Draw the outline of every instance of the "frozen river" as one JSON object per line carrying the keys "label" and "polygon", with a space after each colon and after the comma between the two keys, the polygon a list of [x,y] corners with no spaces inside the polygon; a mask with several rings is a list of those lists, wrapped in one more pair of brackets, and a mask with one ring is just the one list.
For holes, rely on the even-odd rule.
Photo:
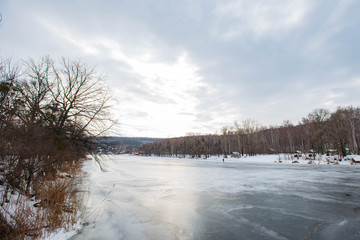
{"label": "frozen river", "polygon": [[120,155],[104,159],[105,171],[101,171],[94,161],[85,162],[84,170],[88,172],[87,179],[90,191],[85,216],[87,224],[80,234],[71,239],[96,239],[153,240],[190,239],[208,240],[215,239],[223,240],[230,239],[353,239],[360,240],[360,166],[340,165],[319,165],[277,164],[268,156],[264,156],[265,161],[252,161],[252,158],[242,159],[225,159],[224,163],[219,159],[187,159],[143,157]]}

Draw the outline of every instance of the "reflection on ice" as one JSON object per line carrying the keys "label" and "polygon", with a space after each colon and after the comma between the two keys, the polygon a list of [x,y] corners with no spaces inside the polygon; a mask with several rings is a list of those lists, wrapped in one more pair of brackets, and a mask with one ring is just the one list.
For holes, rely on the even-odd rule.
{"label": "reflection on ice", "polygon": [[88,206],[84,217],[88,223],[80,234],[72,238],[75,239],[244,239],[360,239],[359,228],[360,220],[360,195],[359,191],[360,168],[351,166],[278,165],[271,161],[263,163],[237,160],[229,160],[222,163],[221,159],[198,160],[192,159],[156,158],[137,157],[121,155],[105,160],[106,172],[102,172],[95,163],[90,161],[85,163],[84,170],[88,172],[89,192]]}

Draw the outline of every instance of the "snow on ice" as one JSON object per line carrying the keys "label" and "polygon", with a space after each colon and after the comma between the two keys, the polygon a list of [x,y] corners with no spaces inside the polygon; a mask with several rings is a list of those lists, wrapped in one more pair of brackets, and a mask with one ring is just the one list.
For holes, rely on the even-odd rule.
{"label": "snow on ice", "polygon": [[[123,155],[104,156],[103,164],[105,171],[101,171],[95,161],[88,161],[84,164],[89,192],[86,210],[83,217],[84,226],[80,233],[70,239],[129,239],[133,240],[148,239],[354,239],[360,239],[360,194],[359,190],[360,174],[360,165],[350,165],[350,160],[341,162],[337,165],[327,163],[325,158],[308,165],[307,160],[300,159],[295,165],[287,155],[271,155],[242,158],[230,158],[214,157],[206,159],[170,158],[147,157]],[[358,160],[358,156],[353,156]]]}

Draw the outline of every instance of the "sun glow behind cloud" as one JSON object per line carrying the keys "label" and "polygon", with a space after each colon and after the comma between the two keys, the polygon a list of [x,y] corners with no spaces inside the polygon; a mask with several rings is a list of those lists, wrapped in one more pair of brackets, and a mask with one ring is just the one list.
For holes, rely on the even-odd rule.
{"label": "sun glow behind cloud", "polygon": [[[148,133],[149,129],[162,129],[161,136],[176,136],[183,135],[192,128],[190,124],[195,118],[194,114],[198,100],[192,93],[205,85],[201,78],[197,73],[197,67],[190,62],[186,52],[183,52],[174,63],[155,62],[151,61],[135,59],[127,59],[127,62],[132,68],[133,73],[141,76],[141,81],[138,87],[143,88],[154,97],[150,100],[139,95],[135,96],[138,100],[130,102],[128,108],[137,108],[141,106],[142,110],[148,113],[146,124],[151,125],[151,127],[143,125],[144,135],[158,135],[159,133]],[[139,124],[144,121],[139,119]]]}
{"label": "sun glow behind cloud", "polygon": [[59,26],[55,27],[47,21],[44,25],[57,35],[80,49],[85,53],[100,57],[108,54],[112,61],[122,66],[127,66],[122,70],[139,80],[126,84],[127,88],[136,89],[140,90],[138,94],[129,91],[125,88],[119,87],[112,87],[114,96],[122,96],[118,106],[114,106],[117,112],[113,115],[119,115],[120,122],[125,122],[120,129],[121,133],[127,135],[132,135],[135,127],[137,135],[146,136],[172,137],[182,135],[189,131],[194,131],[192,122],[196,119],[195,112],[199,102],[194,93],[201,88],[212,89],[202,79],[197,72],[199,68],[191,60],[187,52],[183,51],[173,62],[166,62],[158,60],[152,49],[145,49],[141,52],[131,56],[123,51],[121,44],[113,39],[102,37],[84,38],[80,37],[66,29]]}
{"label": "sun glow behind cloud", "polygon": [[[196,110],[196,106],[199,102],[193,93],[197,91],[202,87],[209,88],[197,73],[198,68],[190,59],[187,52],[183,52],[178,56],[174,62],[164,62],[158,61],[151,51],[146,51],[136,56],[128,56],[121,50],[121,46],[116,42],[108,39],[100,41],[111,51],[111,56],[115,61],[124,62],[129,66],[129,72],[137,76],[141,80],[132,87],[138,88],[146,91],[146,95],[150,95],[152,97],[143,96],[140,94],[130,97],[134,100],[122,104],[122,109],[127,108],[126,112],[131,112],[134,108],[147,113],[145,119],[141,119],[133,118],[131,121],[137,126],[144,136],[155,136],[170,137],[184,135],[187,131],[192,130],[191,122],[195,119],[194,113]],[[124,94],[124,90],[118,89],[119,94]],[[153,129],[157,129],[155,133]]]}

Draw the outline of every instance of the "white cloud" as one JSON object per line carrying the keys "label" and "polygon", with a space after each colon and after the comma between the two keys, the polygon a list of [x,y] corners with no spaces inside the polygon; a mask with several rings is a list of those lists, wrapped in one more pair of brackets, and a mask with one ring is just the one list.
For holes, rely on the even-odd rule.
{"label": "white cloud", "polygon": [[351,82],[352,82],[353,85],[359,87],[360,85],[360,77],[356,77],[358,78],[353,78]]}
{"label": "white cloud", "polygon": [[[119,46],[111,48],[115,59],[126,62],[131,68],[132,73],[138,76],[139,81],[135,87],[141,88],[145,95],[140,95],[136,93],[127,93],[133,95],[130,102],[123,103],[128,112],[134,108],[142,108],[139,110],[148,112],[147,120],[141,119],[135,120],[139,126],[143,125],[143,131],[142,135],[149,136],[176,136],[183,135],[192,128],[191,124],[196,118],[192,115],[184,115],[183,112],[196,112],[196,108],[200,101],[193,93],[202,87],[210,88],[197,73],[198,68],[190,59],[187,53],[183,52],[176,61],[171,63],[165,62],[156,62],[150,52],[145,52],[142,56],[136,57],[130,57],[121,52]],[[157,133],[151,131],[157,128]]]}
{"label": "white cloud", "polygon": [[[198,67],[191,60],[188,53],[184,51],[176,57],[174,62],[169,62],[159,61],[156,55],[156,50],[152,49],[142,49],[143,51],[136,54],[128,55],[123,49],[120,43],[112,39],[104,37],[96,37],[88,38],[85,36],[79,36],[74,32],[69,29],[53,25],[47,22],[43,24],[61,38],[83,51],[84,53],[102,57],[107,56],[116,63],[128,66],[127,68],[122,70],[131,74],[137,81],[131,84],[127,83],[128,88],[124,89],[114,89],[114,96],[122,96],[118,109],[121,119],[132,124],[127,123],[127,128],[135,127],[134,128],[142,129],[142,136],[171,136],[184,135],[187,131],[191,130],[191,122],[195,120],[195,115],[185,115],[180,113],[187,112],[195,113],[199,100],[194,93],[201,88],[211,89],[198,74]],[[141,111],[143,114],[134,118],[134,111]],[[140,90],[138,91],[129,92],[130,88]],[[117,79],[110,79],[114,84]],[[131,130],[127,130],[128,134],[131,135]],[[157,133],[153,132],[153,129],[157,129]]]}
{"label": "white cloud", "polygon": [[86,54],[97,55],[100,53],[98,49],[94,46],[93,45],[91,40],[83,38],[79,38],[74,35],[74,33],[64,26],[60,25],[62,24],[55,23],[48,19],[45,19],[40,17],[36,17],[39,23],[49,30],[55,35],[60,38],[65,40],[80,49]]}
{"label": "white cloud", "polygon": [[235,0],[225,3],[221,0],[215,10],[215,14],[217,21],[214,31],[214,34],[222,38],[229,39],[235,38],[249,33],[255,35],[255,37],[261,37],[267,34],[272,34],[290,29],[300,24],[304,19],[310,7],[309,1],[301,0],[274,1],[256,0],[248,0],[242,1]]}
{"label": "white cloud", "polygon": [[[335,7],[334,8],[334,12],[332,12],[328,21],[328,24],[332,25],[336,25],[342,22],[341,19],[341,18],[346,17],[346,16],[348,12],[352,7],[357,7],[353,5],[359,4],[357,0],[343,0],[341,1],[337,1],[337,3]],[[346,23],[345,21],[345,24],[349,24],[351,23]],[[342,24],[344,24],[343,22]]]}

